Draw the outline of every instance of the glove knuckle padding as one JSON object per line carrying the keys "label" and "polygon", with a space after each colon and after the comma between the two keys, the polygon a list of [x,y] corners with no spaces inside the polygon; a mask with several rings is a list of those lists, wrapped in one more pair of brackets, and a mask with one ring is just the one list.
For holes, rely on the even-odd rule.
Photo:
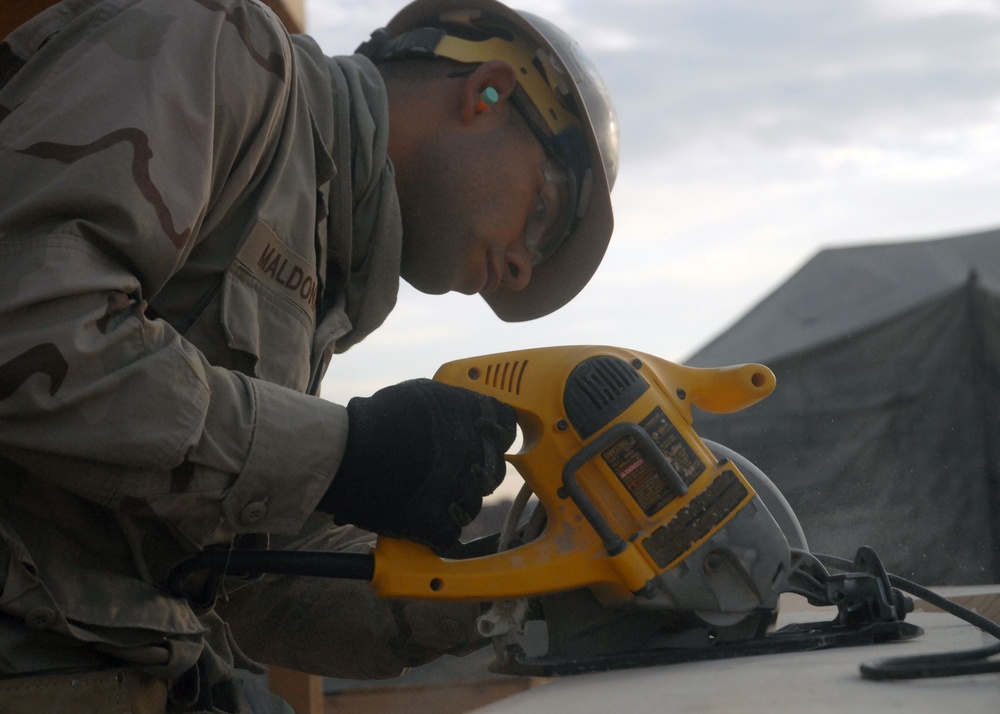
{"label": "glove knuckle padding", "polygon": [[447,545],[458,539],[462,528],[481,511],[483,497],[490,494],[502,481],[506,468],[504,454],[513,441],[517,423],[513,410],[495,399],[467,390],[423,379],[406,382],[376,392],[371,398],[355,398],[348,403],[349,429],[346,452],[333,484],[319,507],[332,511],[338,521],[347,522],[382,533],[399,535],[439,545]]}

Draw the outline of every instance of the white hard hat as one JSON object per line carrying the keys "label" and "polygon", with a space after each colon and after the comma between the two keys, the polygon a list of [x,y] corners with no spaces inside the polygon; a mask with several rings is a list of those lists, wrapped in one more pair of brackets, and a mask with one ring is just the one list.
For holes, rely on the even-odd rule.
{"label": "white hard hat", "polygon": [[555,25],[531,13],[514,10],[495,0],[416,0],[405,7],[381,30],[357,50],[377,62],[416,58],[444,58],[463,63],[478,63],[495,59],[506,61],[515,69],[519,84],[512,99],[550,155],[574,178],[573,213],[567,234],[533,270],[531,282],[519,292],[502,287],[484,298],[495,312],[504,321],[524,321],[547,315],[571,301],[589,281],[602,260],[614,228],[610,194],[618,169],[619,140],[617,116],[605,83],[575,41]]}

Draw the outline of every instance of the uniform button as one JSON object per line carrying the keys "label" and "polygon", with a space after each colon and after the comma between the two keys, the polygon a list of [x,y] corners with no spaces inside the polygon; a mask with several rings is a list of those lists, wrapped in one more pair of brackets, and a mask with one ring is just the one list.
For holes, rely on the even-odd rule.
{"label": "uniform button", "polygon": [[56,623],[56,614],[52,609],[44,607],[37,607],[32,609],[25,615],[24,620],[27,625],[31,628],[40,630],[49,628]]}
{"label": "uniform button", "polygon": [[242,510],[240,516],[241,522],[245,525],[252,525],[261,521],[267,515],[267,505],[263,502],[258,501],[247,504]]}

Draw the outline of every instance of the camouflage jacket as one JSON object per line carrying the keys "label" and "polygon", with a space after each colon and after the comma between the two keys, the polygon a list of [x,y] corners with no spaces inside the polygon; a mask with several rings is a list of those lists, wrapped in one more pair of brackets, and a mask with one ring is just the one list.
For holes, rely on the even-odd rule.
{"label": "camouflage jacket", "polygon": [[388,111],[379,74],[363,57],[326,58],[310,38],[288,36],[271,13],[250,0],[65,0],[14,31],[0,46],[0,454],[0,674],[91,664],[96,653],[135,662],[172,679],[193,666],[209,640],[204,619],[158,587],[173,564],[205,544],[228,542],[241,533],[297,533],[333,479],[346,438],[346,410],[312,395],[332,353],[346,349],[380,324],[395,302],[402,230],[387,146]]}

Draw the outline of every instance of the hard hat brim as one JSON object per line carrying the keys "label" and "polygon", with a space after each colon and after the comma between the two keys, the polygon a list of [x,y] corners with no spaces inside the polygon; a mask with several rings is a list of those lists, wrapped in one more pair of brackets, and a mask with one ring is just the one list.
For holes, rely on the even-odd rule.
{"label": "hard hat brim", "polygon": [[[531,281],[523,289],[516,291],[502,287],[492,294],[482,296],[496,315],[506,322],[521,322],[543,317],[561,308],[579,294],[593,276],[604,257],[613,229],[613,217],[609,189],[605,186],[595,185],[588,209],[575,230],[545,262],[533,268]],[[598,178],[605,181],[602,172]]]}

